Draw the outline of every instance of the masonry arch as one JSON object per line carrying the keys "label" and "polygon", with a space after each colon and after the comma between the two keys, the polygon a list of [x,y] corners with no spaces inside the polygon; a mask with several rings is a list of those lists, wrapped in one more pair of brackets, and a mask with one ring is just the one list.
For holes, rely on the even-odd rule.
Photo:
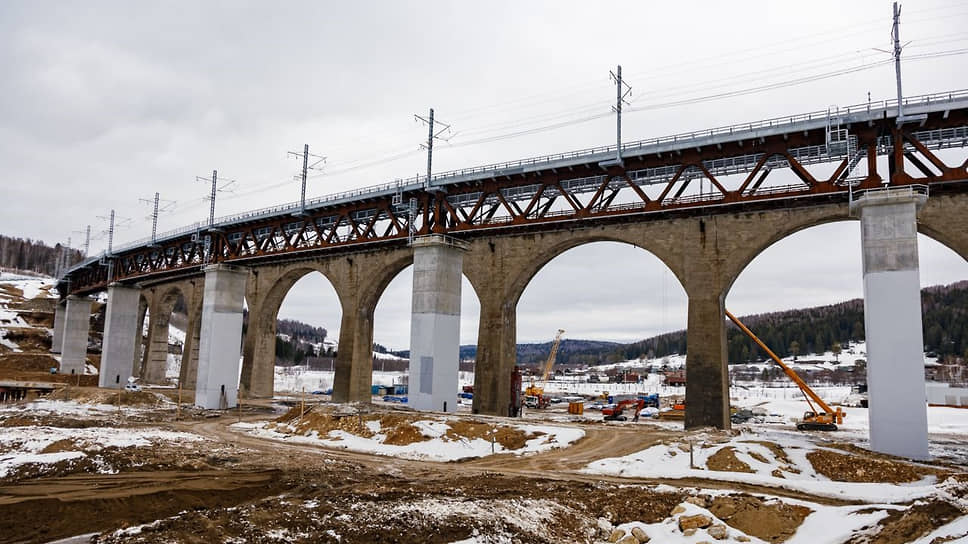
{"label": "masonry arch", "polygon": [[183,331],[187,329],[187,318],[190,298],[183,285],[171,284],[150,288],[147,300],[148,329],[147,336],[147,347],[144,351],[144,356],[141,371],[141,377],[144,382],[154,384],[163,384],[180,375],[180,362],[185,346],[185,338],[172,330],[172,320],[176,307],[186,315],[184,322],[178,317],[174,318],[182,328],[174,328]]}
{"label": "masonry arch", "polygon": [[579,247],[602,242],[631,245],[653,256],[667,268],[675,277],[678,283],[682,285],[681,273],[667,246],[660,244],[650,244],[642,232],[632,227],[626,228],[619,228],[571,231],[565,236],[548,235],[536,237],[530,257],[515,273],[509,287],[510,301],[516,305],[527,287],[531,284],[534,278],[544,267],[563,254]]}
{"label": "masonry arch", "polygon": [[[682,277],[686,270],[679,248],[692,223],[678,222],[671,226],[661,222],[643,222],[503,237],[471,241],[471,250],[465,258],[465,273],[481,297],[481,313],[479,329],[475,381],[474,412],[504,415],[511,413],[510,378],[517,359],[516,350],[518,330],[518,304],[525,290],[543,268],[557,256],[577,247],[596,242],[613,242],[628,244],[647,251],[632,250],[639,255],[654,259],[667,276],[667,285],[683,284]],[[539,340],[545,340],[561,326],[549,323]]]}
{"label": "masonry arch", "polygon": [[[310,325],[318,326],[321,306],[328,308],[324,315],[333,317],[332,322],[324,325],[327,330],[327,338],[337,334],[342,311],[339,297],[327,270],[315,263],[309,262],[286,266],[280,266],[262,269],[251,275],[247,285],[246,300],[248,304],[248,316],[243,349],[243,361],[240,382],[248,397],[272,397],[275,391],[275,369],[277,362],[277,326],[284,304],[293,307],[286,314]],[[313,364],[322,364],[318,359],[320,346],[297,342],[291,345],[304,355],[297,360],[286,355],[285,366],[300,363],[299,372],[292,371],[283,375],[283,389],[299,391],[307,386],[312,389],[332,387],[332,376],[316,376],[312,384],[309,376],[300,375]],[[309,302],[318,302],[324,302],[314,309]],[[308,353],[310,360],[305,360]]]}
{"label": "masonry arch", "polygon": [[[658,335],[686,328],[687,299],[685,289],[675,273],[662,258],[638,244],[625,239],[596,236],[576,242],[557,244],[540,254],[526,269],[529,279],[517,299],[517,337],[520,343],[548,342],[559,328],[566,330],[566,338],[589,340],[617,341],[636,345],[603,361],[590,355],[572,360],[565,349],[559,352],[559,362],[594,364],[641,358],[641,370],[665,359],[668,366],[668,355],[685,355],[685,342],[670,342],[668,338],[658,339]],[[641,342],[651,338],[652,343]]]}
{"label": "masonry arch", "polygon": [[[858,222],[841,213],[798,224],[791,224],[748,254],[743,268],[730,278],[726,305],[735,315],[752,314],[834,304],[863,296],[863,278],[860,228]],[[950,228],[947,221],[937,225],[930,212],[919,220],[918,234],[921,286],[950,283],[968,278],[968,263],[965,252],[958,250],[959,233]],[[864,332],[863,313],[858,312],[851,319],[843,315],[837,330],[799,331],[793,336],[779,329],[767,333],[763,340],[781,356],[828,352],[827,356],[848,363],[864,357],[847,345],[846,340],[862,340]],[[729,363],[745,363],[764,358],[761,352],[740,336],[729,334],[727,351]],[[749,368],[740,367],[730,368],[735,377],[750,377]],[[851,376],[834,371],[830,377],[835,381],[849,380]],[[832,355],[833,344],[838,344],[845,356]],[[923,210],[929,210],[930,200]]]}

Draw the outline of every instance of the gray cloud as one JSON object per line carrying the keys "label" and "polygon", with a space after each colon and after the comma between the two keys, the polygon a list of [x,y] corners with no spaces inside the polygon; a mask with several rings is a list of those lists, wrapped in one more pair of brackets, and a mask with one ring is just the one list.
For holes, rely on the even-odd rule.
{"label": "gray cloud", "polygon": [[[134,221],[116,235],[119,243],[149,235],[146,208],[137,201],[156,192],[179,201],[177,211],[159,219],[162,231],[204,219],[206,186],[194,180],[215,170],[239,181],[238,193],[220,195],[216,213],[222,215],[296,200],[299,186],[289,180],[298,166],[285,155],[308,141],[314,151],[330,157],[327,175],[311,180],[310,196],[370,185],[423,172],[425,158],[415,149],[425,133],[410,117],[434,106],[439,119],[453,124],[457,135],[434,155],[437,171],[611,143],[615,129],[611,118],[513,139],[462,147],[460,143],[593,112],[607,112],[614,93],[606,74],[620,61],[633,90],[633,107],[779,80],[880,58],[870,47],[886,48],[891,6],[881,1],[814,2],[808,11],[776,2],[593,3],[574,1],[458,3],[444,2],[124,2],[42,3],[17,0],[0,4],[0,182],[6,206],[0,217],[0,233],[59,242],[91,223],[97,232],[111,207]],[[559,326],[571,336],[629,340],[685,325],[685,300],[677,283],[648,253],[624,246],[590,245],[566,253],[539,273],[519,304],[518,337],[524,341],[548,340]],[[833,302],[861,295],[856,223],[811,230],[767,250],[735,284],[726,302],[740,313]],[[748,97],[630,113],[623,124],[627,141],[847,104],[892,97],[894,81],[890,65],[878,69]],[[901,26],[910,54],[961,47],[965,8],[939,0],[907,5]],[[910,95],[968,87],[963,56],[905,63],[905,92]],[[386,293],[376,316],[376,341],[405,348],[409,336],[407,278],[403,274]],[[338,306],[321,285],[306,279],[288,297],[283,311],[338,330]],[[968,278],[963,261],[931,241],[922,241],[922,281],[936,283]],[[463,341],[473,341],[477,328],[471,293],[462,330]],[[364,169],[352,169],[363,162],[409,151],[407,157]]]}

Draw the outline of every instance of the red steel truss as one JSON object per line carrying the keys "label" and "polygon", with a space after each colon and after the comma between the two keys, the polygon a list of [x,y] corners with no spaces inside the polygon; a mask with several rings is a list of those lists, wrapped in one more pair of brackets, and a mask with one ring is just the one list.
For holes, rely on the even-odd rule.
{"label": "red steel truss", "polygon": [[323,201],[306,209],[305,215],[287,208],[269,213],[253,213],[160,239],[156,245],[143,244],[76,265],[67,275],[61,292],[81,294],[102,290],[112,281],[128,282],[195,272],[207,263],[250,263],[281,259],[309,258],[322,253],[355,250],[367,244],[405,244],[410,236],[440,232],[461,237],[503,234],[524,228],[556,229],[582,222],[658,220],[672,212],[727,213],[749,205],[788,207],[847,199],[850,190],[918,184],[968,191],[968,160],[952,164],[939,157],[938,149],[968,147],[968,97],[924,106],[925,113],[904,118],[912,120],[900,126],[888,109],[814,119],[793,119],[790,123],[698,133],[682,140],[668,139],[624,145],[622,162],[615,160],[614,148],[526,161],[440,175],[428,187],[419,181],[399,183],[339,200]]}

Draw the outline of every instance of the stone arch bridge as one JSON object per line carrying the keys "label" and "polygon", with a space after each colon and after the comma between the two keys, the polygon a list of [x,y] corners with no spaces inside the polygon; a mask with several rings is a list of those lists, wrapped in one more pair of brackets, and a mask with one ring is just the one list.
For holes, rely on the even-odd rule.
{"label": "stone arch bridge", "polygon": [[[865,299],[879,300],[886,287],[867,278],[890,277],[891,291],[913,270],[916,284],[905,283],[902,289],[918,291],[916,232],[923,232],[968,259],[968,161],[963,157],[968,141],[968,91],[906,99],[902,117],[895,102],[862,105],[626,144],[443,173],[239,215],[174,231],[83,262],[70,269],[59,286],[64,298],[55,325],[55,350],[62,350],[65,369],[82,361],[88,327],[79,316],[89,309],[91,293],[109,291],[101,385],[118,383],[133,373],[156,380],[167,351],[166,331],[174,304],[180,299],[189,312],[180,380],[196,389],[196,403],[206,407],[233,406],[239,383],[250,396],[270,396],[272,391],[276,313],[289,288],[306,273],[320,272],[332,283],[343,309],[333,396],[338,401],[367,401],[370,397],[374,309],[387,284],[405,267],[414,264],[414,296],[411,344],[411,404],[448,411],[450,374],[455,380],[461,275],[469,280],[481,303],[473,410],[506,416],[510,403],[510,375],[515,363],[516,305],[527,284],[546,263],[569,248],[596,241],[623,241],[655,254],[675,274],[688,296],[687,399],[686,426],[729,427],[723,300],[739,274],[764,249],[799,230],[833,221],[860,219],[864,244]],[[144,357],[136,360],[136,342],[147,312],[149,337]],[[909,345],[920,341],[920,315],[906,327]],[[241,334],[243,296],[249,307],[248,330],[243,344]],[[868,337],[878,338],[876,323],[867,322]]]}

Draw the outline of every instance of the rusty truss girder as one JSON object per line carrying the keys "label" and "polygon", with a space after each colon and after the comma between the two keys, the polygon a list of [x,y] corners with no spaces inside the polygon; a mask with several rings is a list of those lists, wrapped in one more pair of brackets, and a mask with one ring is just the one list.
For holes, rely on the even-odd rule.
{"label": "rusty truss girder", "polygon": [[[158,238],[157,244],[134,245],[100,259],[91,259],[73,267],[65,278],[67,292],[80,294],[100,290],[112,281],[131,282],[195,272],[206,264],[259,262],[276,259],[308,258],[321,253],[360,247],[367,244],[403,244],[414,234],[438,233],[480,235],[478,231],[562,224],[609,219],[650,220],[676,210],[717,206],[717,213],[728,212],[731,205],[753,204],[786,206],[793,202],[808,206],[810,196],[846,194],[849,190],[908,184],[965,184],[968,191],[968,160],[949,165],[936,154],[938,149],[968,148],[968,93],[955,93],[905,105],[905,114],[916,122],[897,126],[895,108],[888,107],[819,118],[799,116],[786,123],[749,125],[693,134],[686,137],[623,145],[623,161],[615,161],[614,147],[437,175],[428,190],[416,179],[309,202],[304,213],[292,206],[254,212],[216,222],[212,228],[198,227]],[[887,172],[878,163],[878,157],[887,157]]]}

